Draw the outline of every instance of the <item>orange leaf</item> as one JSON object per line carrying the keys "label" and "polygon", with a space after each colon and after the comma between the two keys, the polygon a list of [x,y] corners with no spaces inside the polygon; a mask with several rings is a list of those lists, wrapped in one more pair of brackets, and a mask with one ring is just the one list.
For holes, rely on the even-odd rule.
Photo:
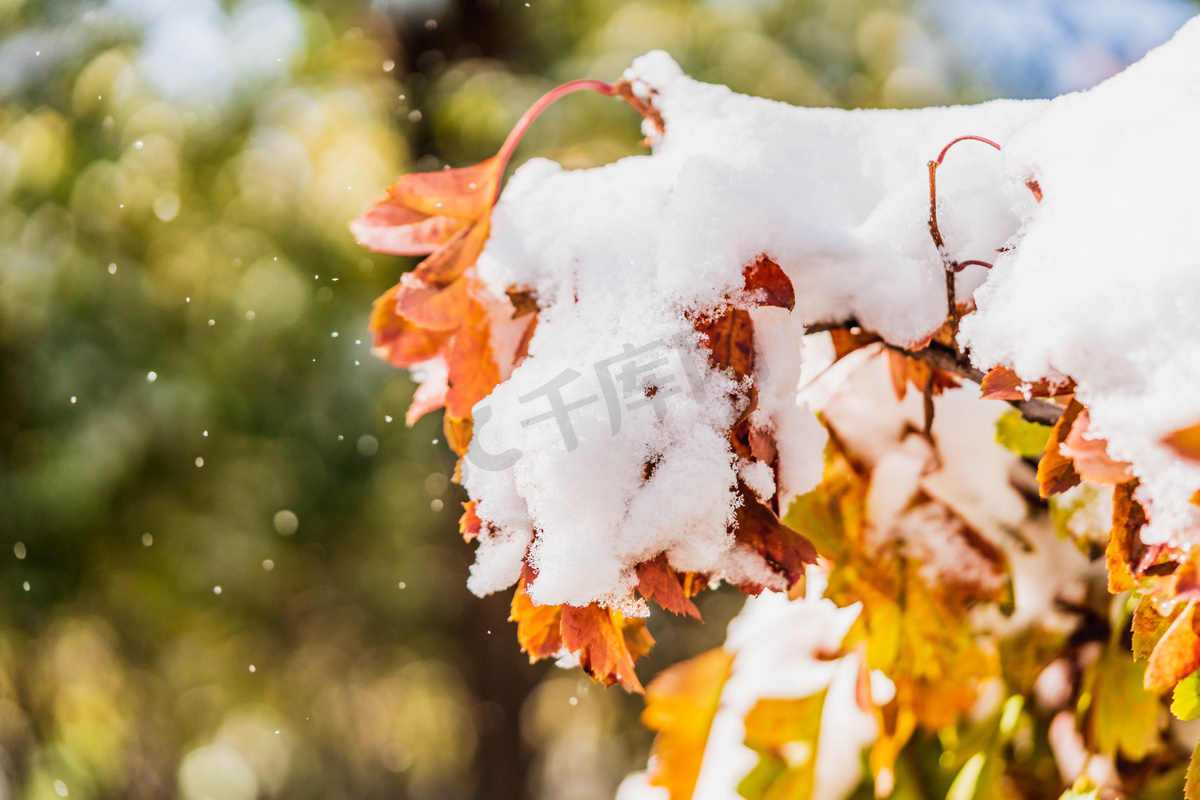
{"label": "orange leaf", "polygon": [[754,366],[753,326],[748,310],[737,308],[730,308],[715,318],[706,318],[697,322],[696,329],[703,337],[702,345],[710,352],[710,361],[716,366],[732,370],[740,375],[750,375]]}
{"label": "orange leaf", "polygon": [[627,690],[640,693],[644,691],[634,671],[635,659],[646,652],[653,641],[640,619],[626,619],[619,611],[606,609],[594,603],[584,607],[562,606],[562,641],[569,651],[577,654],[582,668],[596,680],[607,685],[618,683]]}
{"label": "orange leaf", "polygon": [[388,193],[397,203],[429,216],[441,215],[465,221],[475,221],[490,213],[503,164],[494,156],[484,161],[467,167],[404,175],[396,184],[388,188]]}
{"label": "orange leaf", "polygon": [[468,313],[454,338],[449,359],[449,389],[446,402],[447,413],[458,418],[468,418],[474,406],[491,392],[501,382],[499,368],[493,355],[490,339],[490,328],[485,310],[481,304],[473,300],[467,304]]}
{"label": "orange leaf", "polygon": [[483,249],[489,234],[490,222],[487,218],[460,230],[439,249],[423,261],[413,270],[412,275],[421,281],[438,286],[445,286],[461,277],[467,269],[474,265]]}
{"label": "orange leaf", "polygon": [[654,559],[643,562],[636,567],[639,582],[637,589],[646,599],[653,599],[662,607],[678,615],[687,615],[700,620],[700,613],[685,591],[677,572],[669,565],[665,552]]}
{"label": "orange leaf", "polygon": [[1145,548],[1140,539],[1140,531],[1147,521],[1144,508],[1132,497],[1139,481],[1133,480],[1115,486],[1113,494],[1113,525],[1106,551],[1106,562],[1109,574],[1108,585],[1110,593],[1116,594],[1136,588],[1134,574]]}
{"label": "orange leaf", "polygon": [[[1042,398],[1068,395],[1074,393],[1075,387],[1073,380],[1063,384],[1052,385],[1046,380],[1026,382],[1010,369],[998,365],[988,372],[981,383],[981,397],[985,399],[1012,400],[1022,400],[1035,397]],[[1023,386],[1029,393],[1022,391]]]}
{"label": "orange leaf", "polygon": [[442,408],[445,404],[448,391],[447,374],[446,370],[440,370],[435,374],[430,376],[419,385],[410,404],[405,417],[407,425],[412,426],[422,417],[429,412]]}
{"label": "orange leaf", "polygon": [[443,430],[446,436],[447,444],[456,455],[462,456],[467,452],[473,431],[473,421],[472,417],[459,418],[446,413],[443,418]]}
{"label": "orange leaf", "polygon": [[1053,428],[1050,437],[1038,466],[1037,479],[1041,496],[1047,498],[1077,485],[1080,481],[1080,476],[1075,470],[1071,459],[1060,452],[1061,445],[1067,438],[1076,418],[1083,409],[1082,405],[1073,397],[1063,414]]}
{"label": "orange leaf", "polygon": [[556,655],[563,647],[561,628],[563,606],[541,606],[533,604],[526,591],[526,578],[522,577],[513,596],[509,620],[518,623],[517,637],[522,650],[529,655],[531,664],[540,659]]}
{"label": "orange leaf", "polygon": [[699,774],[712,722],[718,708],[722,689],[729,676],[734,656],[722,648],[717,648],[663,670],[647,687],[645,709],[642,715],[643,724],[658,733],[653,744],[649,781],[653,785],[667,788],[671,800],[690,800]]}
{"label": "orange leaf", "polygon": [[776,262],[763,253],[744,269],[745,285],[744,289],[754,306],[771,306],[785,308],[789,310],[794,309],[796,298],[792,282]]}
{"label": "orange leaf", "polygon": [[1087,409],[1083,408],[1079,413],[1066,439],[1060,446],[1060,452],[1072,460],[1074,469],[1082,479],[1101,484],[1116,485],[1130,480],[1130,464],[1113,460],[1107,453],[1107,443],[1102,439],[1085,437],[1090,423],[1090,417]]}
{"label": "orange leaf", "polygon": [[1158,691],[1169,689],[1185,677],[1200,668],[1200,622],[1196,613],[1196,601],[1190,601],[1182,612],[1169,627],[1150,655],[1144,678],[1144,685],[1147,690]]}
{"label": "orange leaf", "polygon": [[378,201],[350,223],[350,229],[359,244],[377,252],[399,255],[425,255],[433,252],[442,246],[465,225],[462,221],[443,216],[430,216],[410,208],[388,196]]}
{"label": "orange leaf", "polygon": [[421,327],[399,315],[396,308],[397,294],[402,287],[399,283],[375,301],[370,320],[370,328],[374,333],[374,346],[376,354],[396,366],[407,367],[433,358],[450,342],[451,333],[443,331],[432,331]]}
{"label": "orange leaf", "polygon": [[1200,424],[1175,431],[1163,439],[1163,443],[1181,457],[1200,462]]}
{"label": "orange leaf", "polygon": [[417,325],[430,330],[453,331],[469,316],[469,306],[473,301],[470,295],[468,279],[460,278],[444,287],[430,285],[410,275],[401,281],[396,304],[398,313]]}
{"label": "orange leaf", "polygon": [[836,329],[829,331],[835,352],[835,361],[840,360],[851,353],[861,348],[880,341],[879,337],[875,333],[858,328]]}
{"label": "orange leaf", "polygon": [[459,522],[459,530],[464,540],[469,542],[477,537],[481,533],[483,525],[482,521],[476,511],[477,502],[473,500],[462,503],[464,510]]}
{"label": "orange leaf", "polygon": [[1157,611],[1153,597],[1143,594],[1139,599],[1133,615],[1132,624],[1132,651],[1135,659],[1144,659],[1149,657],[1165,633],[1179,615],[1180,609],[1176,605],[1171,614],[1164,616]]}
{"label": "orange leaf", "polygon": [[771,568],[786,579],[789,589],[804,577],[805,565],[816,563],[817,553],[812,543],[802,535],[783,524],[772,510],[763,504],[754,493],[739,479],[738,490],[742,501],[736,512],[736,529],[734,533],[736,540],[761,554]]}

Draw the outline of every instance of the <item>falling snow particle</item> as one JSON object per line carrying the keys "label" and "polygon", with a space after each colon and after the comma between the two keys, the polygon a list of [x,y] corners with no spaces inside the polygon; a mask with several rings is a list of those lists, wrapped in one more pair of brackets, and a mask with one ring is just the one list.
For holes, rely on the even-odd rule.
{"label": "falling snow particle", "polygon": [[209,319],[208,321],[208,325],[210,326],[214,326],[215,324],[215,320],[213,319]]}
{"label": "falling snow particle", "polygon": [[141,539],[142,543],[145,547],[150,547],[153,543],[153,537],[148,531],[142,535]]}
{"label": "falling snow particle", "polygon": [[61,780],[55,780],[53,785],[55,793],[62,798],[68,797],[69,793],[67,785]]}
{"label": "falling snow particle", "polygon": [[157,379],[157,375],[155,371],[150,371],[147,375],[147,379],[149,382],[153,382]]}
{"label": "falling snow particle", "polygon": [[71,404],[76,404],[77,400],[77,396],[71,396],[70,401]]}
{"label": "falling snow particle", "polygon": [[275,565],[272,559],[265,559],[262,563],[262,567],[264,571],[269,572],[273,570]]}
{"label": "falling snow particle", "polygon": [[255,312],[252,310],[248,310],[245,315],[246,319],[251,321],[255,319]]}
{"label": "falling snow particle", "polygon": [[439,498],[436,498],[431,501],[430,506],[431,510],[435,512],[439,512],[443,509],[444,505],[443,501]]}
{"label": "falling snow particle", "polygon": [[573,696],[571,697],[570,697],[568,702],[572,706],[577,706],[578,704],[578,698],[577,698]]}
{"label": "falling snow particle", "polygon": [[217,585],[213,587],[213,593],[216,595],[220,595],[222,592],[222,587],[219,585]]}
{"label": "falling snow particle", "polygon": [[255,665],[251,664],[250,666],[249,664],[249,672],[254,673],[256,672],[256,668]]}
{"label": "falling snow particle", "polygon": [[338,336],[338,332],[335,331],[331,333],[331,338],[337,338]]}
{"label": "falling snow particle", "polygon": [[207,430],[205,430],[202,432],[202,436],[204,437],[208,437],[209,434]]}
{"label": "falling snow particle", "polygon": [[395,65],[394,61],[390,59],[383,61],[382,67],[384,72],[390,72],[394,69]]}
{"label": "falling snow particle", "polygon": [[109,263],[107,270],[110,275],[116,273],[117,269],[117,265],[114,263]]}
{"label": "falling snow particle", "polygon": [[22,560],[26,558],[27,552],[26,546],[21,542],[16,542],[14,546],[14,554],[18,560]]}
{"label": "falling snow particle", "polygon": [[392,422],[393,420],[392,416],[388,415],[385,415],[385,421],[388,423]]}
{"label": "falling snow particle", "polygon": [[30,585],[29,581],[24,581],[22,585],[25,592],[31,591],[30,590]]}
{"label": "falling snow particle", "polygon": [[404,581],[400,581],[398,584],[398,588],[402,590],[407,588],[406,587],[406,583]]}
{"label": "falling snow particle", "polygon": [[198,457],[195,459],[195,463],[196,467],[203,467],[204,463],[204,459],[202,457]]}

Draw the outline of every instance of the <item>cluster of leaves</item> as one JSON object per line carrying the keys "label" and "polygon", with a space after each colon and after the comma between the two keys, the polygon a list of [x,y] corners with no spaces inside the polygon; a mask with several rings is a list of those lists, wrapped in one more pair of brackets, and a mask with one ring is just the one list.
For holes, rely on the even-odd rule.
{"label": "cluster of leaves", "polygon": [[[1046,712],[1033,704],[1035,681],[1052,661],[1066,666],[1078,732],[1087,751],[1114,759],[1120,785],[1141,797],[1184,782],[1184,760],[1165,735],[1161,712],[1171,691],[1171,711],[1181,720],[1200,718],[1200,563],[1194,555],[1165,545],[1145,546],[1138,534],[1147,521],[1129,465],[1110,458],[1104,441],[1089,435],[1089,415],[1071,383],[1027,382],[1001,364],[984,375],[974,373],[955,343],[958,320],[973,308],[954,302],[953,275],[963,264],[946,263],[949,316],[942,327],[920,342],[889,343],[849,322],[830,331],[837,360],[868,347],[885,357],[898,402],[913,387],[925,397],[924,427],[901,434],[924,439],[929,472],[939,463],[932,398],[968,378],[980,381],[982,399],[1007,400],[1021,410],[1000,417],[996,438],[1037,469],[1030,513],[1046,515],[1047,500],[1083,483],[1113,488],[1113,519],[1106,546],[1107,592],[1056,601],[1079,622],[1070,636],[1038,622],[1004,638],[978,630],[974,614],[984,606],[1010,616],[1014,604],[1011,571],[1005,554],[950,503],[918,488],[896,522],[933,530],[972,562],[961,574],[934,570],[877,531],[866,507],[872,467],[830,424],[824,482],[785,510],[739,482],[740,503],[731,532],[738,542],[759,553],[793,597],[802,593],[806,566],[822,561],[830,576],[825,596],[841,607],[861,604],[861,613],[831,660],[855,653],[860,665],[858,704],[875,719],[878,734],[866,760],[875,796],[1052,797],[1061,792]],[[520,364],[538,320],[538,298],[528,287],[514,286],[498,298],[477,278],[474,265],[487,238],[490,212],[511,150],[507,142],[500,155],[469,168],[406,176],[352,226],[361,243],[378,251],[429,257],[377,301],[372,319],[377,352],[391,363],[429,372],[409,411],[409,422],[444,405],[447,441],[461,458],[471,441],[471,408]],[[633,666],[654,644],[642,621],[605,606],[538,606],[525,591],[537,574],[527,560],[511,604],[521,646],[532,660],[571,653],[595,680],[642,692]],[[673,800],[692,797],[709,733],[735,658],[721,647],[668,670],[649,686],[644,720],[657,734],[650,782],[668,789]],[[778,265],[764,253],[744,268],[745,289],[692,320],[712,364],[740,381],[739,416],[727,435],[737,457],[779,469],[773,432],[754,427],[750,413],[756,408],[754,327],[749,310],[757,306],[794,307],[794,287]],[[811,797],[825,691],[805,697],[760,699],[745,716],[746,745],[761,757],[738,791],[749,800]],[[677,614],[700,617],[692,597],[711,582],[711,575],[679,572],[662,552],[636,566],[638,594]],[[485,527],[473,502],[466,505],[459,529],[469,541]],[[1200,435],[1189,428],[1168,440],[1184,456],[1195,458]],[[869,688],[873,670],[884,674],[896,689],[888,700],[876,703]],[[1001,702],[979,719],[981,686],[1001,685]],[[654,110],[620,85],[601,91],[622,96],[661,128]],[[1082,780],[1063,797],[1106,796]],[[1186,797],[1200,799],[1200,781],[1187,774]],[[511,352],[497,353],[493,341],[516,341]],[[755,596],[769,587],[746,583],[737,588]],[[940,244],[933,201],[929,228]]]}

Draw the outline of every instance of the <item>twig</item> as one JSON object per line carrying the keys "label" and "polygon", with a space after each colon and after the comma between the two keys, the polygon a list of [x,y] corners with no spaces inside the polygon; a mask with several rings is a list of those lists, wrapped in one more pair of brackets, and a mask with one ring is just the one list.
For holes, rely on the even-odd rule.
{"label": "twig", "polygon": [[[912,350],[882,342],[886,347],[914,359],[924,361],[932,366],[978,384],[982,383],[985,373],[971,365],[965,355],[935,342],[920,350]],[[1027,421],[1053,426],[1063,414],[1062,407],[1052,402],[1039,399],[1006,401],[1021,412]],[[862,329],[857,320],[852,319],[839,323],[817,323],[805,328],[806,333],[829,332],[839,330]]]}

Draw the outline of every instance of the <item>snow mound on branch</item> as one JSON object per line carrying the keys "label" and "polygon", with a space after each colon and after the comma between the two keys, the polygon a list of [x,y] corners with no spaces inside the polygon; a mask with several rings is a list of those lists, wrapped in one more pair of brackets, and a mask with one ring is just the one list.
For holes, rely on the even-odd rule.
{"label": "snow mound on branch", "polygon": [[[692,325],[696,314],[719,310],[743,285],[743,268],[764,252],[785,270],[797,291],[796,311],[754,310],[758,349],[756,424],[774,433],[779,445],[778,478],[781,508],[820,479],[824,432],[795,396],[806,324],[854,319],[898,344],[924,340],[941,325],[946,315],[943,267],[928,234],[928,160],[957,135],[972,133],[1003,139],[1043,109],[1044,103],[1011,101],[919,111],[853,111],[800,108],[746,96],[689,79],[660,51],[637,60],[625,77],[663,114],[665,133],[652,135],[653,153],[588,170],[568,171],[546,160],[533,160],[517,171],[494,210],[491,237],[477,265],[480,278],[497,294],[515,285],[535,290],[542,311],[527,359],[475,411],[475,428],[463,480],[482,520],[505,530],[501,542],[485,529],[469,586],[481,595],[515,583],[524,546],[537,573],[529,595],[538,604],[606,602],[629,611],[634,565],[665,550],[673,567],[779,588],[780,580],[757,555],[735,544],[729,530],[737,503],[738,464],[726,439],[741,386],[709,368]],[[997,153],[983,146],[954,152],[954,169],[942,169],[940,223],[954,258],[987,258],[1014,234],[1028,191],[1003,194]],[[960,276],[962,297],[981,282],[984,270],[974,266]],[[627,387],[654,387],[653,402],[629,403]]]}
{"label": "snow mound on branch", "polygon": [[1147,507],[1151,521],[1141,534],[1146,543],[1170,542],[1183,545],[1200,543],[1200,509],[1188,501],[1200,483],[1200,468],[1183,462],[1160,444],[1163,435],[1200,422],[1200,170],[1195,131],[1200,130],[1200,21],[1197,17],[1180,30],[1173,40],[1125,71],[1092,90],[1057,98],[1046,112],[1004,143],[1004,171],[1015,187],[1036,179],[1045,199],[1029,210],[1016,247],[1001,256],[987,285],[976,294],[979,310],[962,321],[962,338],[979,366],[1008,365],[1026,380],[1071,376],[1091,416],[1089,432],[1108,441],[1111,456],[1130,462],[1141,481],[1138,497]]}

